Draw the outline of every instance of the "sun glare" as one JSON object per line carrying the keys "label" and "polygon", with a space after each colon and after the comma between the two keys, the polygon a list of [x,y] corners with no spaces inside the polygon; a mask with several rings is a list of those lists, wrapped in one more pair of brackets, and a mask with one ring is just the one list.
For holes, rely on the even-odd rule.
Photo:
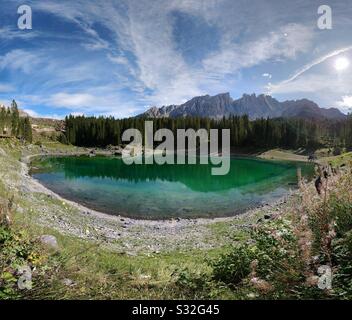
{"label": "sun glare", "polygon": [[349,60],[345,57],[340,57],[335,60],[335,68],[337,71],[341,71],[347,69],[349,65]]}

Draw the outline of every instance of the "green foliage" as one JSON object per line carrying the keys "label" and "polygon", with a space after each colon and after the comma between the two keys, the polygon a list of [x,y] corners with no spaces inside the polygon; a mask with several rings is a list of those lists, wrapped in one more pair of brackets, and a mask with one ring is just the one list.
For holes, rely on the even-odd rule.
{"label": "green foliage", "polygon": [[181,270],[177,270],[173,273],[176,275],[176,288],[181,291],[183,295],[187,298],[198,299],[203,299],[210,298],[210,294],[212,290],[212,284],[211,279],[207,273],[201,272],[193,272],[187,269],[183,269]]}
{"label": "green foliage", "polygon": [[19,116],[19,112],[17,104],[15,100],[12,100],[11,108],[7,108],[3,107],[0,111],[0,135],[4,135],[16,137],[21,138],[25,140],[30,143],[32,142],[32,130],[30,121],[28,117],[22,118]]}
{"label": "green foliage", "polygon": [[237,285],[245,278],[249,275],[250,271],[250,265],[254,258],[254,253],[252,249],[247,246],[237,246],[232,249],[230,253],[222,255],[216,260],[214,260],[211,264],[213,268],[213,276],[214,280],[219,281],[231,286]]}
{"label": "green foliage", "polygon": [[60,134],[59,135],[57,139],[58,141],[59,142],[63,144],[68,145],[68,141],[66,135],[62,133]]}
{"label": "green foliage", "polygon": [[14,136],[17,136],[19,134],[20,130],[20,120],[18,108],[17,104],[14,99],[11,104],[11,122],[12,132]]}
{"label": "green foliage", "polygon": [[42,147],[42,142],[39,140],[34,143],[36,146]]}
{"label": "green foliage", "polygon": [[281,291],[288,295],[293,286],[297,284],[302,278],[302,268],[296,239],[293,233],[292,227],[288,221],[280,220],[275,222],[264,225],[260,228],[253,231],[250,243],[233,247],[229,253],[221,256],[212,263],[214,280],[222,282],[234,288],[239,285],[250,276],[267,281],[271,286],[275,287],[276,294],[280,294]]}
{"label": "green foliage", "polygon": [[325,136],[332,136],[336,137],[333,141],[338,142],[348,141],[352,140],[352,131],[347,129],[351,120],[341,121],[310,121],[302,119],[258,119],[251,122],[247,115],[243,116],[232,116],[218,120],[206,118],[192,117],[178,118],[174,119],[168,118],[149,119],[141,118],[130,118],[118,120],[112,117],[106,118],[101,117],[97,118],[80,116],[76,117],[70,116],[65,118],[66,130],[66,137],[68,142],[73,145],[89,147],[98,146],[104,147],[108,145],[117,145],[121,144],[122,133],[127,129],[134,128],[139,130],[144,134],[144,121],[147,120],[153,121],[155,131],[162,128],[170,129],[175,135],[177,129],[187,129],[191,128],[196,130],[200,128],[213,129],[231,129],[231,134],[230,138],[232,147],[248,147],[265,149],[281,147],[282,148],[296,148],[301,147],[309,149],[315,149],[322,146],[323,142],[329,145],[333,142],[327,142]]}
{"label": "green foliage", "polygon": [[337,232],[337,236],[340,237],[344,235],[344,234],[352,229],[352,203],[348,202],[342,201],[334,197],[330,200],[330,220],[333,220],[335,224],[335,231]]}
{"label": "green foliage", "polygon": [[38,250],[38,245],[33,241],[23,232],[16,232],[9,227],[0,225],[0,249],[1,253],[0,258],[0,299],[8,299],[19,298],[22,294],[17,285],[20,275],[18,272],[19,268],[23,266],[27,266],[31,268],[40,267],[40,254]]}
{"label": "green foliage", "polygon": [[352,231],[350,231],[342,238],[340,238],[333,242],[332,252],[333,252],[332,258],[334,265],[338,267],[334,276],[333,281],[334,290],[336,293],[334,294],[340,298],[348,299],[352,299]]}
{"label": "green foliage", "polygon": [[317,148],[321,143],[321,137],[325,134],[339,130],[339,126],[335,123],[306,121],[302,119],[261,119],[250,121],[247,115],[242,116],[232,116],[218,120],[206,118],[193,117],[179,118],[174,119],[166,118],[153,119],[135,118],[131,118],[118,120],[111,117],[107,118],[99,117],[100,118],[82,116],[76,117],[70,116],[65,118],[66,130],[66,137],[69,143],[74,145],[87,147],[98,146],[104,147],[108,145],[117,145],[121,144],[121,137],[123,132],[127,129],[134,128],[139,130],[144,134],[144,120],[154,121],[154,131],[163,128],[169,129],[176,135],[176,129],[187,129],[191,128],[196,130],[200,128],[213,129],[231,129],[231,146],[236,147],[275,148],[275,147],[292,148],[302,147],[311,148]]}

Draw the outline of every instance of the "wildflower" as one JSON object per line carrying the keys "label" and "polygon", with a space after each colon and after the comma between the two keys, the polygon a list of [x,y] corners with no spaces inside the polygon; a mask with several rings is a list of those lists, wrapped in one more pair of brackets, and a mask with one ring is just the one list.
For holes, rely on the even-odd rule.
{"label": "wildflower", "polygon": [[268,281],[255,277],[251,279],[250,282],[255,288],[263,293],[267,293],[272,291],[273,289],[273,287]]}
{"label": "wildflower", "polygon": [[258,295],[257,295],[254,293],[251,293],[247,294],[247,297],[251,299],[255,299]]}
{"label": "wildflower", "polygon": [[310,276],[306,279],[306,282],[305,282],[307,286],[312,287],[317,286],[319,279],[319,277],[314,275]]}

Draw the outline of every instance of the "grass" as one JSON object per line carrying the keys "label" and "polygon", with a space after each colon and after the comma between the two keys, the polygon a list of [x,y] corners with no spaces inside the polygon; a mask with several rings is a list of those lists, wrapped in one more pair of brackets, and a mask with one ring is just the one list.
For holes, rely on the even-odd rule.
{"label": "grass", "polygon": [[[5,181],[20,179],[19,173],[21,153],[34,154],[40,152],[40,146],[31,146],[31,150],[14,140],[1,141],[0,147],[6,152],[6,156],[0,156],[0,206],[8,206],[8,200],[14,196],[15,202],[12,212],[12,226],[1,225],[0,230],[5,236],[6,240],[0,249],[7,248],[0,253],[0,298],[19,299],[185,299],[189,298],[198,299],[205,298],[230,299],[304,297],[315,296],[306,287],[297,289],[298,293],[287,291],[288,284],[296,274],[294,269],[291,273],[275,271],[275,262],[270,270],[261,270],[260,277],[265,271],[272,277],[252,284],[251,276],[240,278],[248,271],[248,267],[241,276],[235,286],[222,283],[224,268],[224,262],[229,263],[228,267],[233,268],[237,255],[231,255],[234,246],[244,245],[246,250],[252,248],[254,239],[249,226],[257,224],[258,219],[262,218],[264,213],[259,211],[249,217],[241,217],[230,222],[220,221],[203,227],[208,231],[206,241],[211,244],[220,244],[211,249],[200,250],[193,247],[191,241],[187,249],[156,252],[144,251],[132,256],[125,250],[112,250],[101,238],[97,241],[86,240],[57,231],[38,221],[41,216],[42,202],[54,214],[62,213],[62,219],[70,216],[74,219],[80,219],[75,209],[59,200],[37,192],[30,197],[24,197],[20,190],[16,189],[15,184],[9,186]],[[311,184],[302,194],[303,200],[311,206],[306,208],[297,202],[288,205],[282,216],[293,222],[304,207],[307,212],[314,209],[311,204],[316,202]],[[18,262],[37,268],[33,275],[33,289],[21,291],[16,287],[19,276],[17,272]],[[50,249],[38,241],[38,237],[45,234],[54,235],[58,240],[59,250]],[[261,238],[263,243],[259,249],[268,256],[280,254],[280,251],[273,251],[274,246],[268,247],[267,243],[271,244],[272,238]],[[297,155],[292,156],[286,151],[277,150],[266,154],[285,160],[297,160]],[[73,147],[51,142],[42,142],[48,150],[59,150],[73,151]],[[352,153],[341,156],[325,159],[337,166],[352,159]],[[271,230],[282,230],[282,224],[274,222],[273,224],[264,224]],[[295,224],[293,230],[294,235],[302,237],[304,232]],[[214,277],[214,261],[218,261],[218,273]],[[337,182],[333,188],[347,192]],[[288,244],[286,249],[289,255],[293,249],[292,244]],[[339,253],[338,259],[345,261],[345,255]],[[260,259],[267,261],[266,255],[260,255]],[[270,286],[275,286],[275,294],[270,290]],[[285,248],[286,242],[276,248]],[[141,241],[137,239],[128,239],[135,241]],[[115,241],[128,241],[119,239]]]}
{"label": "grass", "polygon": [[[17,265],[6,262],[0,263],[0,274],[7,274],[7,270],[12,270],[8,283],[0,283],[0,287],[12,288],[1,298],[38,299],[151,299],[184,298],[185,294],[176,284],[178,271],[185,269],[190,270],[194,273],[209,272],[208,260],[223,252],[223,248],[204,250],[190,249],[157,253],[143,252],[135,256],[130,255],[124,251],[117,251],[107,248],[104,241],[88,241],[62,233],[38,223],[38,219],[41,215],[41,203],[45,203],[45,207],[53,212],[63,212],[68,215],[76,216],[75,211],[70,206],[58,199],[49,197],[40,193],[35,193],[29,198],[21,196],[21,192],[14,187],[9,188],[4,182],[12,176],[12,181],[20,179],[19,173],[21,153],[34,154],[40,152],[40,146],[31,146],[29,151],[15,140],[8,140],[0,146],[6,152],[6,156],[0,158],[0,167],[3,174],[0,178],[0,199],[6,201],[13,195],[15,199],[15,205],[13,211],[13,221],[11,227],[5,230],[13,237],[19,239],[19,243],[8,242],[6,246],[15,252],[18,248],[30,242],[32,250],[38,255],[43,264],[36,266],[41,273],[33,275],[33,289],[26,291],[18,291],[17,286],[18,276],[16,272]],[[38,241],[38,237],[45,234],[53,235],[58,239],[59,251],[52,252]],[[53,150],[72,150],[72,147],[49,142],[43,144],[47,148]],[[35,267],[29,259],[25,258],[20,262]],[[13,261],[14,257],[8,256],[4,260]]]}
{"label": "grass", "polygon": [[340,167],[341,165],[345,165],[349,164],[352,160],[352,152],[348,152],[341,155],[329,157],[327,157],[323,159],[323,163],[330,164],[331,164],[335,167]]}
{"label": "grass", "polygon": [[306,162],[308,157],[305,155],[300,154],[296,151],[290,150],[275,149],[264,152],[258,156],[264,159],[277,160],[296,161],[301,161]]}

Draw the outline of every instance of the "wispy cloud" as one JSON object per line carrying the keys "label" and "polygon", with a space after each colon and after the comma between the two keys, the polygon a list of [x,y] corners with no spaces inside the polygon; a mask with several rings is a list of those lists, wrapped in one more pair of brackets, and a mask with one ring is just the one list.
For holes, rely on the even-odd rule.
{"label": "wispy cloud", "polygon": [[224,45],[220,52],[213,54],[202,62],[206,71],[223,75],[235,72],[243,68],[248,68],[254,66],[272,59],[291,59],[295,58],[297,54],[305,52],[311,47],[311,41],[313,37],[313,33],[311,29],[305,26],[297,24],[289,24],[282,27],[277,31],[272,32],[254,41],[244,43],[240,45],[232,43]]}
{"label": "wispy cloud", "polygon": [[2,41],[18,39],[16,40],[30,40],[40,36],[40,33],[36,31],[24,32],[19,32],[19,30],[8,26],[5,26],[0,28],[0,38]]}
{"label": "wispy cloud", "polygon": [[0,83],[0,93],[4,93],[13,92],[16,90],[15,87],[11,86],[13,85]]}
{"label": "wispy cloud", "polygon": [[273,84],[268,87],[269,93],[274,93],[280,91],[282,92],[283,88],[284,87],[288,84],[292,82],[305,73],[310,70],[314,67],[324,62],[329,59],[338,55],[346,52],[352,50],[352,46],[346,46],[348,47],[341,48],[333,51],[316,59],[313,61],[305,65],[294,73],[294,74],[287,79],[277,84]]}
{"label": "wispy cloud", "polygon": [[25,50],[20,49],[16,49],[11,51],[0,57],[0,69],[8,69],[14,71],[21,71],[26,74],[30,74],[35,67],[40,63],[40,59],[37,54],[33,54]]}
{"label": "wispy cloud", "polygon": [[[299,92],[310,95],[313,89],[324,90],[330,85],[339,90],[329,102],[335,102],[349,92],[342,92],[349,80],[345,77],[343,83],[339,81],[317,81],[317,79],[329,79],[329,74],[311,74],[311,70],[328,59],[351,48],[341,38],[338,47],[335,42],[337,37],[321,40],[323,36],[316,28],[316,5],[302,0],[292,2],[287,0],[263,2],[258,0],[249,1],[213,0],[202,1],[194,0],[120,0],[75,1],[63,0],[59,2],[52,0],[41,1],[27,0],[37,14],[33,32],[20,32],[6,25],[0,29],[0,38],[4,44],[0,49],[0,72],[16,90],[16,95],[29,110],[50,109],[53,113],[62,112],[95,113],[127,116],[143,111],[146,105],[164,105],[181,103],[197,95],[229,91],[236,94],[266,90],[264,82],[272,78],[285,80],[270,85],[270,91],[276,94],[290,95]],[[341,2],[334,7],[334,13],[346,24],[349,20],[343,15],[348,11]],[[315,59],[311,58],[319,52],[330,52]],[[0,97],[11,98],[4,93]],[[339,31],[335,28],[329,35]]]}
{"label": "wispy cloud", "polygon": [[345,95],[347,96],[342,96],[342,99],[336,103],[337,108],[338,107],[346,113],[348,113],[352,112],[352,95]]}

